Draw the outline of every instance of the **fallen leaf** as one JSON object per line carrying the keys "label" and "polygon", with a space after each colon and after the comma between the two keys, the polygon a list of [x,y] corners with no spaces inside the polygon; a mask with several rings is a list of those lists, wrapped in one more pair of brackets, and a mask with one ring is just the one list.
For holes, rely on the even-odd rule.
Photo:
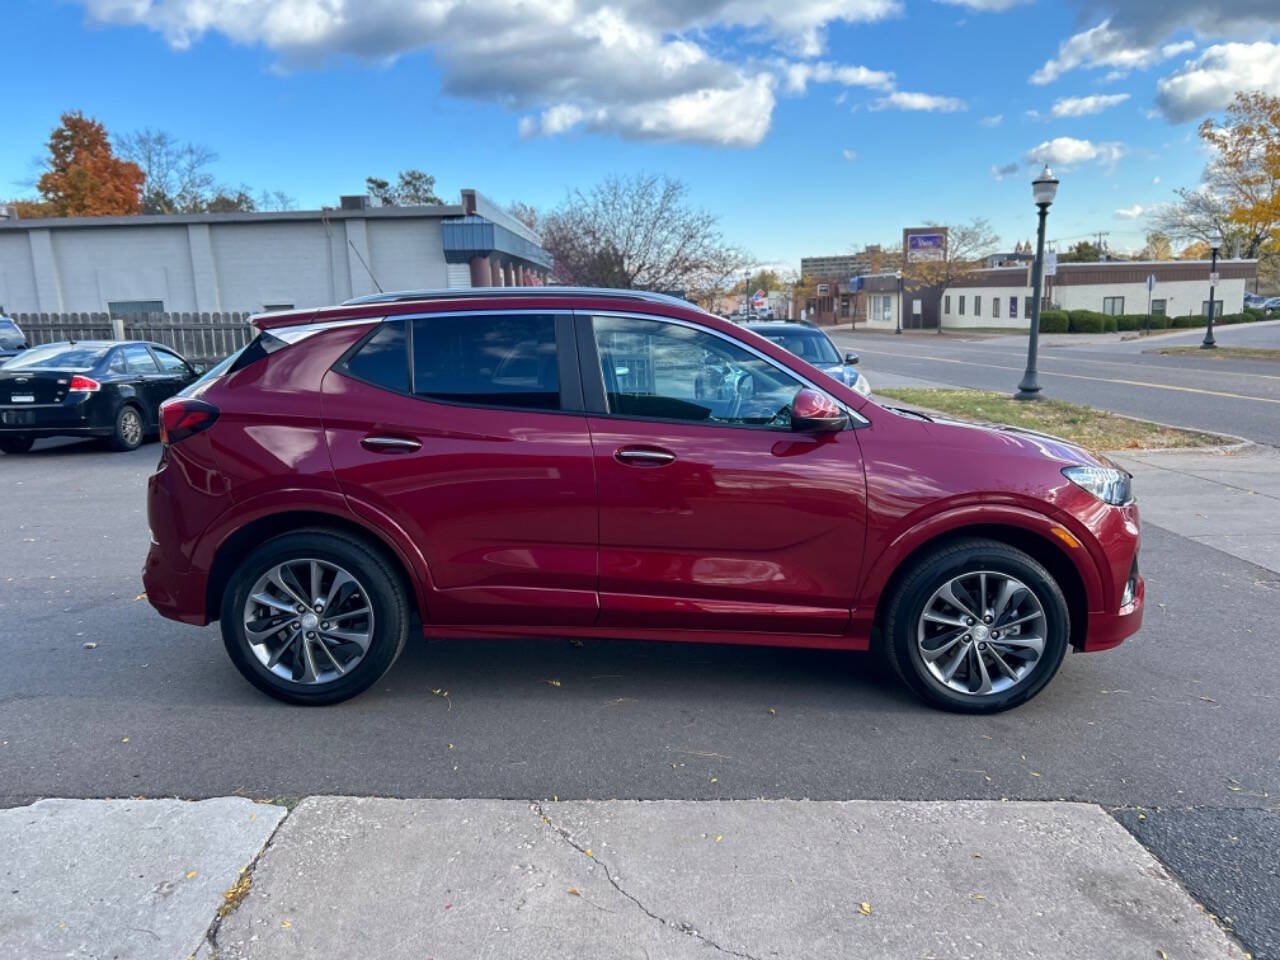
{"label": "fallen leaf", "polygon": [[122,743],[128,743],[130,739],[129,737],[123,737],[121,740]]}
{"label": "fallen leaf", "polygon": [[448,745],[448,749],[451,750],[455,749],[455,747],[453,743],[449,743]]}
{"label": "fallen leaf", "polygon": [[593,858],[593,852],[591,848],[586,848],[583,854],[589,858]]}
{"label": "fallen leaf", "polygon": [[98,645],[96,642],[86,642],[82,645],[84,649],[90,650],[96,649]]}
{"label": "fallen leaf", "polygon": [[134,602],[138,602],[143,600],[147,598],[147,593],[143,592],[138,595],[134,598]]}
{"label": "fallen leaf", "polygon": [[575,887],[570,886],[567,891],[569,895],[581,897],[580,891]]}
{"label": "fallen leaf", "polygon": [[776,716],[776,709],[771,707],[768,712],[772,716]]}
{"label": "fallen leaf", "polygon": [[1161,960],[1168,960],[1168,956],[1166,952],[1162,949],[1158,949],[1157,953],[1160,959]]}
{"label": "fallen leaf", "polygon": [[984,900],[986,899],[985,895],[978,893],[980,894],[974,894],[974,900]]}
{"label": "fallen leaf", "polygon": [[1198,698],[1201,700],[1208,703],[1217,703],[1214,699],[1203,695]]}
{"label": "fallen leaf", "polygon": [[281,923],[282,928],[287,929],[291,929],[292,925],[290,921],[284,919]]}
{"label": "fallen leaf", "polygon": [[865,916],[871,916],[872,910],[870,903],[865,901],[860,904],[859,910],[861,914]]}
{"label": "fallen leaf", "polygon": [[1042,775],[1042,774],[1038,772],[1032,771],[1031,770],[1031,775],[1038,778],[1043,776]]}
{"label": "fallen leaf", "polygon": [[715,838],[715,843],[719,843],[723,840],[723,836],[718,834]]}
{"label": "fallen leaf", "polygon": [[716,783],[718,782],[718,778],[714,777],[710,777],[710,783]]}
{"label": "fallen leaf", "polygon": [[194,879],[197,875],[197,870],[191,870],[186,873],[186,879]]}
{"label": "fallen leaf", "polygon": [[549,679],[544,682],[554,687],[561,687],[561,681],[558,679]]}

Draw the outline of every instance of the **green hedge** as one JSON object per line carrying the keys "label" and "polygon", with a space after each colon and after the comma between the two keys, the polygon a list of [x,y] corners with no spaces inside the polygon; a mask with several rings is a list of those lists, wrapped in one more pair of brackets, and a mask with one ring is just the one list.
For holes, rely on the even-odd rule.
{"label": "green hedge", "polygon": [[1073,310],[1068,312],[1069,330],[1073,333],[1093,333],[1112,332],[1117,329],[1116,318],[1095,311],[1083,310]]}
{"label": "green hedge", "polygon": [[1069,332],[1069,319],[1066,311],[1058,310],[1045,310],[1040,313],[1040,331],[1047,333],[1064,333]]}
{"label": "green hedge", "polygon": [[1251,317],[1247,322],[1253,322],[1267,319],[1266,310],[1262,308],[1254,307],[1246,307],[1243,312]]}
{"label": "green hedge", "polygon": [[1191,328],[1205,326],[1207,322],[1205,317],[1199,314],[1192,315],[1182,315],[1174,317],[1170,319],[1169,326],[1175,328]]}

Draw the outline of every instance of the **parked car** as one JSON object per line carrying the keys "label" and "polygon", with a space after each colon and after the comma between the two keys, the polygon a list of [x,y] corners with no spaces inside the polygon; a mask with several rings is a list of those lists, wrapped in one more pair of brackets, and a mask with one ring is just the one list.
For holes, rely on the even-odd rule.
{"label": "parked car", "polygon": [[855,368],[859,361],[858,356],[851,352],[841,353],[827,334],[815,326],[802,322],[771,322],[750,324],[749,328],[804,360],[864,396],[871,393],[870,381]]}
{"label": "parked car", "polygon": [[950,422],[880,405],[756,333],[659,294],[555,288],[508,288],[372,295],[332,308],[258,317],[256,339],[161,406],[162,456],[148,487],[152,544],[143,570],[147,599],[162,615],[194,625],[219,620],[229,658],[252,685],[294,704],[334,703],[370,687],[397,659],[417,614],[427,635],[449,637],[542,635],[726,642],[881,652],[914,692],[937,707],[987,713],[1028,701],[1051,680],[1068,647],[1090,651],[1114,647],[1140,627],[1146,589],[1138,571],[1139,519],[1127,472],[1077,446],[1026,431]]}
{"label": "parked car", "polygon": [[67,341],[33,347],[0,365],[0,450],[9,454],[28,452],[37,438],[61,436],[103,436],[114,450],[128,451],[138,447],[147,435],[159,431],[159,405],[196,378],[196,369],[175,352],[159,344],[136,341]]}
{"label": "parked car", "polygon": [[0,364],[27,349],[26,336],[16,323],[10,318],[0,314]]}

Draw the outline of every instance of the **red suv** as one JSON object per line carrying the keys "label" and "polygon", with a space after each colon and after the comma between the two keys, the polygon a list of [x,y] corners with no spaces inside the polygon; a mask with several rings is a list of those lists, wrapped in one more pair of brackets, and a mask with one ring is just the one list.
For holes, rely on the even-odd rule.
{"label": "red suv", "polygon": [[143,574],[149,601],[165,616],[197,625],[219,619],[227,651],[247,680],[278,699],[307,704],[340,702],[372,685],[398,657],[417,613],[426,634],[454,637],[532,634],[739,643],[881,651],[910,688],[934,706],[987,713],[1028,701],[1052,679],[1068,647],[1088,651],[1112,648],[1140,627],[1145,586],[1138,572],[1139,522],[1127,472],[1073,445],[1026,431],[945,421],[878,404],[755,333],[672,298],[632,291],[508,288],[374,295],[331,308],[260,316],[258,338],[162,406],[163,455],[149,486],[150,551]]}

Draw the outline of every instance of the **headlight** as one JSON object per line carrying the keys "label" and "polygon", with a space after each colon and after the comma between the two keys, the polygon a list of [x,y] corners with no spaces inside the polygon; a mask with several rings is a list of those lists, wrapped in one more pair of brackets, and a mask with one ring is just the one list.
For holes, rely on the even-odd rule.
{"label": "headlight", "polygon": [[1114,505],[1123,505],[1129,503],[1132,499],[1131,476],[1125,471],[1115,468],[1096,466],[1075,466],[1062,469],[1062,473],[1070,480],[1104,502]]}
{"label": "headlight", "polygon": [[853,390],[863,396],[867,396],[872,392],[868,381],[865,375],[859,374],[851,386]]}

